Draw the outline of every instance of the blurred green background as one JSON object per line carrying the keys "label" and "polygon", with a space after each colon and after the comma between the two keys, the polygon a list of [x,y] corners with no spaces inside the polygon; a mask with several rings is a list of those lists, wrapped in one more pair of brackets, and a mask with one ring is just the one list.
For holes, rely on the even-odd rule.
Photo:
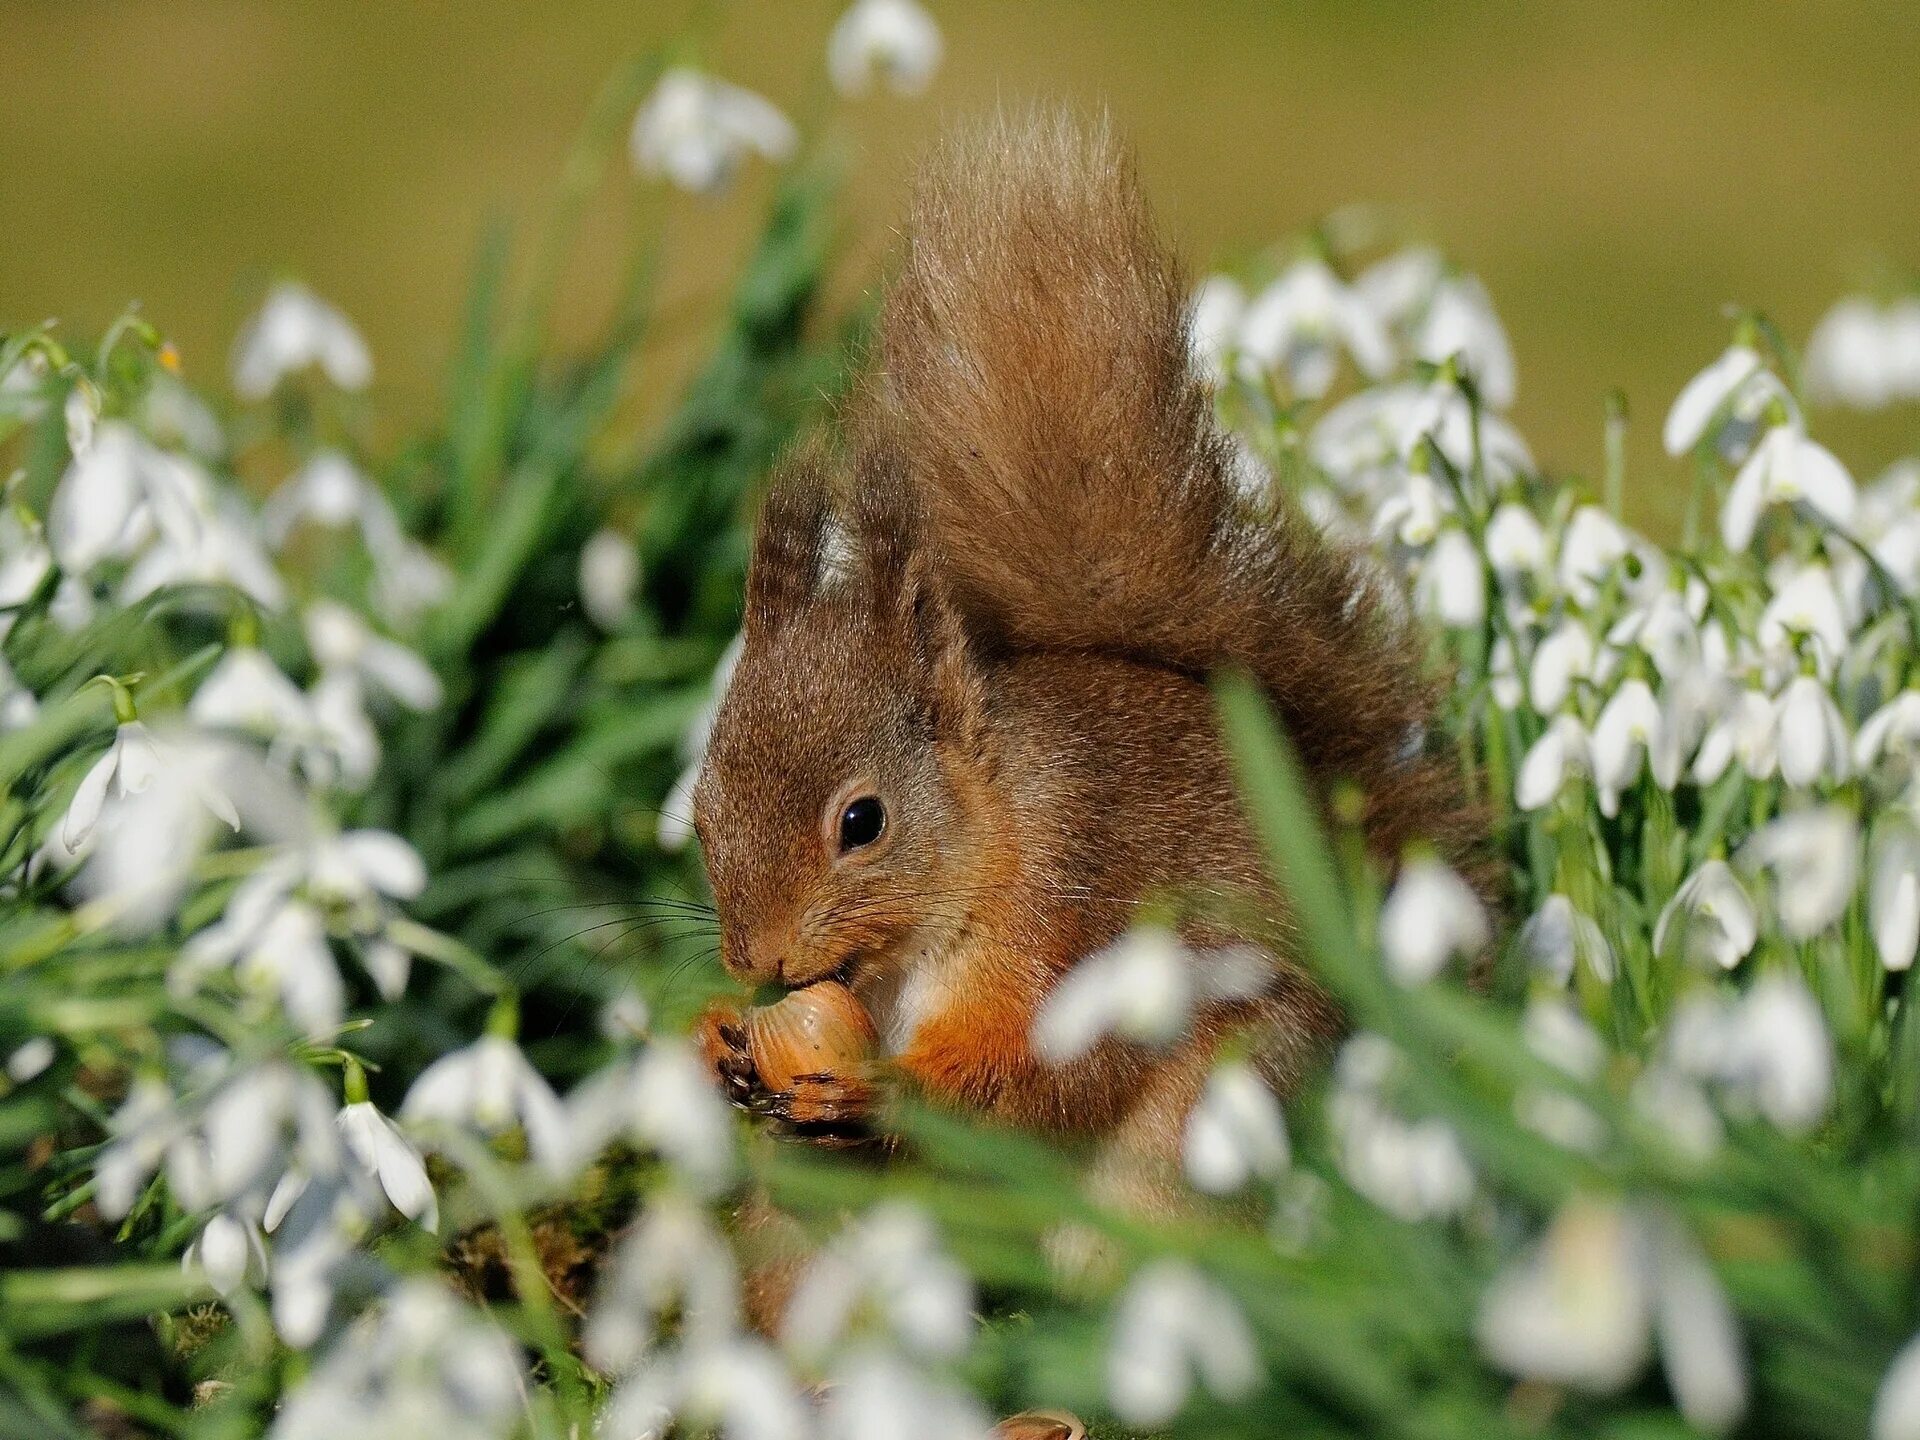
{"label": "blurred green background", "polygon": [[[1621,385],[1632,410],[1630,506],[1641,522],[1664,528],[1679,505],[1677,471],[1657,462],[1657,421],[1678,385],[1726,341],[1725,302],[1762,304],[1798,339],[1840,290],[1912,266],[1920,249],[1920,11],[1908,4],[1613,4],[1121,3],[1117,0],[929,0],[949,42],[948,63],[926,99],[836,103],[824,88],[822,50],[841,0],[727,0],[709,5],[700,62],[766,93],[854,159],[845,287],[864,283],[896,217],[910,160],[941,118],[1008,98],[1067,96],[1106,103],[1137,141],[1150,187],[1194,266],[1245,255],[1341,204],[1383,201],[1484,276],[1512,332],[1523,376],[1516,417],[1550,469],[1596,470],[1604,391]],[[338,0],[11,0],[0,11],[7,79],[0,87],[0,325],[56,316],[85,332],[134,297],[181,343],[191,375],[217,382],[232,330],[274,274],[295,272],[347,309],[373,343],[380,410],[393,425],[430,413],[478,235],[491,218],[532,228],[590,99],[617,58],[680,33],[695,7],[687,3],[344,3]],[[664,403],[759,216],[764,171],[717,201],[665,195],[618,174],[594,211],[560,308],[564,332],[586,334],[617,286],[621,231],[642,211],[669,210],[668,275],[656,363],[641,376],[637,411]],[[1828,424],[1863,473],[1892,451],[1911,415]]]}

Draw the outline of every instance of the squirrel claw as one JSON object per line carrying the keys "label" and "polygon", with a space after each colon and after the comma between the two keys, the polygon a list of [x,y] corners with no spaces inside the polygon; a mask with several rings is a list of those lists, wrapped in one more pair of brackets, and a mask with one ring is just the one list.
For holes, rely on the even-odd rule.
{"label": "squirrel claw", "polygon": [[734,1104],[742,1108],[752,1108],[761,1091],[757,1069],[750,1052],[746,1033],[739,1010],[721,1001],[711,1006],[702,1013],[695,1025],[694,1038],[705,1064],[717,1080],[723,1093]]}
{"label": "squirrel claw", "polygon": [[864,1126],[874,1103],[873,1087],[863,1078],[825,1073],[798,1075],[792,1089],[767,1093],[763,1111],[770,1117],[802,1131],[839,1130]]}

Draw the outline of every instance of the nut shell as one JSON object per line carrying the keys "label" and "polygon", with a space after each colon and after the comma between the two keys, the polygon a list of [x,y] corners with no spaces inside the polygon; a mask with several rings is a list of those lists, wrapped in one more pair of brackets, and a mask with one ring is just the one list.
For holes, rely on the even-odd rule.
{"label": "nut shell", "polygon": [[834,981],[822,981],[792,993],[774,1005],[752,1009],[745,1017],[748,1047],[762,1084],[770,1091],[792,1091],[800,1077],[815,1075],[851,1076],[862,1073],[877,1039],[877,1032],[864,1007],[846,986]]}

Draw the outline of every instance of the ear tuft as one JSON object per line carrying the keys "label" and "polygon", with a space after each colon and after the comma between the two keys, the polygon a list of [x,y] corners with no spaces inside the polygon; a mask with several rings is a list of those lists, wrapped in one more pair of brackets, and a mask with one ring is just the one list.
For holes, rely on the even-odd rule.
{"label": "ear tuft", "polygon": [[789,619],[811,599],[821,584],[831,513],[831,500],[826,457],[819,445],[808,445],[787,459],[778,470],[763,501],[746,580],[746,626],[750,631],[771,632]]}

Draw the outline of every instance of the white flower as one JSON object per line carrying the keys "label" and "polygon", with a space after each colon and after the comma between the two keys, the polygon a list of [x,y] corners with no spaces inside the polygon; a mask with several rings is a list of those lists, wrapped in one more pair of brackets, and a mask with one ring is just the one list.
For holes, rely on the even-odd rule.
{"label": "white flower", "polygon": [[1887,754],[1909,763],[1920,756],[1920,690],[1908,689],[1890,699],[1862,724],[1854,743],[1854,758],[1859,770],[1870,770]]}
{"label": "white flower", "polygon": [[1557,574],[1562,588],[1581,606],[1593,606],[1606,582],[1618,574],[1627,574],[1629,564],[1636,560],[1643,570],[1660,570],[1656,552],[1597,505],[1583,505],[1575,510],[1562,534]]}
{"label": "white flower", "polygon": [[1783,778],[1791,785],[1804,788],[1823,778],[1841,782],[1849,774],[1849,741],[1845,721],[1826,686],[1815,677],[1803,675],[1792,680],[1780,697],[1777,724],[1779,769]]}
{"label": "white flower", "polygon": [[1493,1364],[1513,1374],[1606,1393],[1622,1388],[1638,1374],[1647,1359],[1649,1307],[1644,1260],[1636,1252],[1639,1239],[1622,1208],[1602,1202],[1576,1198],[1561,1209],[1534,1255],[1498,1275],[1482,1297],[1476,1328],[1477,1340]]}
{"label": "white flower", "polygon": [[1857,499],[1853,480],[1839,460],[1826,448],[1806,437],[1796,425],[1786,424],[1770,429],[1739,470],[1720,515],[1722,537],[1729,550],[1741,551],[1751,545],[1762,510],[1771,505],[1803,501],[1836,526],[1846,527],[1852,519]]}
{"label": "white flower", "polygon": [[1905,817],[1884,822],[1876,833],[1872,849],[1872,867],[1868,893],[1869,924],[1883,964],[1890,972],[1910,969],[1920,944],[1920,834]]}
{"label": "white flower", "polygon": [[436,708],[444,694],[438,677],[419,655],[399,643],[377,635],[355,612],[335,602],[321,599],[308,606],[304,616],[305,633],[316,662],[323,671],[352,672],[407,707],[422,712]]}
{"label": "white flower", "polygon": [[269,738],[285,735],[302,736],[312,724],[305,695],[258,645],[232,645],[198,688],[188,706],[188,713],[195,722],[209,728],[234,730]]}
{"label": "white flower", "polygon": [[1485,573],[1481,558],[1467,534],[1451,527],[1441,533],[1420,568],[1417,592],[1423,611],[1454,628],[1476,628],[1484,622],[1488,610]]}
{"label": "white flower", "polygon": [[193,937],[169,971],[169,986],[178,994],[189,993],[202,974],[217,968],[232,968],[243,991],[273,994],[291,1019],[309,1035],[321,1035],[339,1024],[344,1015],[345,991],[319,911],[301,900],[288,900],[257,889],[240,893],[221,920]]}
{"label": "white flower", "polygon": [[[89,769],[75,792],[61,826],[61,841],[68,851],[77,852],[86,845],[109,802],[122,802],[146,791],[163,769],[162,757],[147,727],[137,719],[119,723],[110,747]],[[209,788],[204,797],[211,810],[237,830],[239,819],[224,796]]]}
{"label": "white flower", "polygon": [[1197,289],[1191,301],[1189,335],[1193,359],[1199,371],[1210,383],[1218,385],[1226,378],[1230,361],[1237,349],[1237,339],[1247,305],[1247,296],[1239,284],[1227,276],[1215,275],[1207,278]]}
{"label": "white flower", "polygon": [[1592,678],[1597,656],[1595,641],[1587,627],[1572,617],[1565,617],[1535,648],[1528,675],[1529,698],[1534,709],[1545,716],[1557,711],[1570,695],[1574,680]]}
{"label": "white flower", "polygon": [[164,533],[138,557],[121,582],[117,599],[125,606],[165,589],[193,585],[228,586],[243,593],[267,610],[277,610],[285,603],[287,587],[253,533],[251,515],[235,501],[208,507],[188,536],[181,538]]}
{"label": "white flower", "polygon": [[1547,541],[1545,531],[1531,510],[1522,504],[1508,500],[1497,506],[1487,524],[1486,543],[1488,560],[1502,577],[1509,578],[1534,572],[1545,564],[1547,553]]}
{"label": "white flower", "polygon": [[728,1440],[803,1440],[810,1432],[809,1409],[775,1352],[757,1340],[737,1338],[713,1345],[692,1345],[651,1357],[617,1385],[598,1423],[597,1433],[606,1440],[658,1440],[668,1434],[720,1434]]}
{"label": "white flower", "polygon": [[69,450],[75,458],[84,454],[92,445],[95,427],[100,417],[100,394],[90,381],[80,378],[70,390],[63,406],[63,415]]}
{"label": "white flower", "polygon": [[1870,1432],[1871,1440],[1920,1440],[1920,1335],[1905,1344],[1895,1355],[1880,1383],[1873,1407]]}
{"label": "white flower", "polygon": [[1685,953],[1692,960],[1706,962],[1731,971],[1753,949],[1758,937],[1758,919],[1750,899],[1730,867],[1723,860],[1711,859],[1703,863],[1677,890],[1658,916],[1653,939],[1655,953],[1665,953],[1668,933],[1678,919]]}
{"label": "white flower", "polygon": [[1341,349],[1351,354],[1360,370],[1370,378],[1382,378],[1393,366],[1392,344],[1372,311],[1319,259],[1305,259],[1294,264],[1251,302],[1239,333],[1241,355],[1260,368],[1284,371],[1291,389],[1302,398],[1319,399],[1332,386]]}
{"label": "white flower", "polygon": [[348,1153],[377,1181],[396,1210],[430,1232],[438,1230],[438,1203],[420,1154],[408,1138],[367,1100],[346,1103],[335,1119]]}
{"label": "white flower", "polygon": [[821,1431],[824,1440],[888,1440],[909,1434],[917,1440],[983,1440],[997,1433],[973,1396],[962,1388],[934,1381],[894,1354],[871,1348],[861,1350],[834,1368],[825,1387]]}
{"label": "white flower", "polygon": [[1442,281],[1435,289],[1411,342],[1416,356],[1438,364],[1458,354],[1466,371],[1472,375],[1488,405],[1502,411],[1512,406],[1517,390],[1516,368],[1510,342],[1482,283],[1474,276],[1464,275]]}
{"label": "white flower", "polygon": [[0,609],[22,606],[38,589],[53,565],[53,557],[40,527],[15,506],[0,507]]}
{"label": "white flower", "polygon": [[1389,973],[1402,984],[1417,984],[1433,978],[1454,954],[1471,955],[1485,947],[1491,935],[1485,909],[1470,887],[1445,863],[1428,855],[1408,860],[1380,911],[1380,941]]}
{"label": "white flower", "polygon": [[1454,1129],[1438,1117],[1410,1121],[1395,1112],[1381,1092],[1400,1066],[1398,1054],[1380,1036],[1362,1033],[1348,1040],[1338,1059],[1328,1113],[1337,1147],[1336,1156],[1343,1176],[1355,1190],[1392,1215],[1411,1222],[1460,1214],[1472,1200],[1475,1184],[1472,1170]]}
{"label": "white flower", "polygon": [[320,450],[313,455],[266,499],[260,513],[263,536],[276,548],[282,546],[302,520],[311,520],[324,528],[337,529],[352,524],[362,525],[369,539],[397,525],[384,498],[347,456],[335,450]]}
{"label": "white flower", "polygon": [[6,1057],[3,1068],[8,1079],[15,1085],[24,1085],[46,1071],[57,1056],[57,1047],[49,1036],[39,1035],[31,1037],[14,1048]]}
{"label": "white flower", "polygon": [[670,1190],[649,1201],[637,1225],[620,1243],[584,1329],[584,1346],[593,1363],[616,1375],[629,1371],[652,1350],[670,1317],[683,1341],[699,1349],[723,1344],[738,1332],[740,1324],[740,1279],[732,1251],[723,1237],[716,1233],[700,1206]]}
{"label": "white flower", "polygon": [[1778,764],[1776,705],[1764,694],[1747,689],[1736,694],[1702,739],[1690,773],[1695,784],[1710,785],[1719,779],[1736,757],[1748,775],[1755,780],[1765,780],[1774,774]]}
{"label": "white flower", "polygon": [[1515,788],[1515,802],[1522,811],[1537,810],[1551,803],[1557,798],[1569,777],[1588,771],[1591,767],[1591,744],[1585,728],[1572,714],[1562,714],[1555,717],[1523,757]]}
{"label": "white flower", "polygon": [[270,291],[259,312],[244,326],[236,340],[232,376],[235,392],[246,401],[264,400],[286,376],[315,365],[340,389],[354,391],[365,389],[372,377],[372,360],[363,339],[345,315],[297,282],[281,282]]}
{"label": "white flower", "polygon": [[922,93],[939,67],[943,53],[943,37],[931,16],[914,0],[856,0],[835,24],[828,41],[828,70],[835,86],[843,95],[856,96],[866,93],[878,73],[896,93],[912,96]]}
{"label": "white flower", "polygon": [[[1564,995],[1542,996],[1530,998],[1522,1022],[1523,1039],[1531,1053],[1578,1079],[1592,1081],[1599,1075],[1605,1061],[1605,1047],[1599,1036]],[[1606,1141],[1606,1124],[1585,1104],[1560,1089],[1528,1085],[1515,1094],[1515,1114],[1520,1123],[1565,1148],[1586,1153],[1596,1153]]]}
{"label": "white flower", "polygon": [[1519,930],[1518,942],[1530,965],[1563,987],[1571,982],[1577,962],[1584,959],[1594,974],[1603,981],[1611,981],[1615,970],[1611,948],[1596,921],[1576,909],[1567,895],[1552,894]]}
{"label": "white flower", "polygon": [[908,1352],[930,1359],[955,1357],[965,1349],[973,1328],[973,1284],[967,1271],[942,1251],[931,1219],[909,1201],[882,1202],[846,1228],[811,1260],[792,1293],[781,1322],[780,1338],[789,1351],[809,1363],[818,1363],[867,1316]]}
{"label": "white flower", "polygon": [[1884,310],[1861,296],[1840,301],[1818,322],[1807,344],[1806,371],[1809,392],[1820,402],[1841,404],[1864,410],[1879,410],[1893,401],[1920,397],[1920,302],[1910,297]]}
{"label": "white flower", "polygon": [[533,1159],[551,1174],[566,1175],[573,1161],[573,1144],[563,1106],[546,1081],[506,1036],[488,1034],[430,1064],[413,1083],[398,1113],[406,1122],[471,1128],[483,1135],[495,1135],[517,1125],[523,1130]]}
{"label": "white flower", "polygon": [[1430,246],[1416,245],[1398,251],[1372,264],[1355,279],[1354,289],[1386,326],[1398,326],[1419,317],[1430,301],[1445,275],[1445,263],[1440,253]]}
{"label": "white flower", "polygon": [[1187,1121],[1183,1145],[1184,1168],[1190,1181],[1200,1190],[1214,1194],[1230,1194],[1255,1178],[1273,1180],[1288,1167],[1290,1151],[1284,1115],[1272,1090],[1251,1066],[1239,1060],[1217,1064]]}
{"label": "white flower", "polygon": [[634,117],[630,145],[633,162],[642,175],[667,178],[687,190],[703,193],[722,188],[750,152],[774,161],[784,160],[795,150],[798,136],[790,121],[765,98],[684,65],[668,70]]}
{"label": "white flower", "polygon": [[1722,1079],[1750,1096],[1752,1105],[1775,1126],[1787,1131],[1807,1130],[1823,1116],[1832,1096],[1833,1051],[1817,1001],[1796,975],[1770,974],[1759,979],[1734,1007],[1726,1039]]}
{"label": "white flower", "polygon": [[220,1295],[229,1296],[249,1283],[257,1283],[265,1277],[269,1265],[264,1243],[254,1222],[223,1210],[212,1215],[182,1255],[182,1268],[191,1273],[198,1270]]}
{"label": "white flower", "polygon": [[1620,795],[1637,780],[1644,760],[1648,763],[1656,783],[1666,790],[1677,784],[1681,758],[1672,727],[1646,681],[1634,677],[1622,683],[1603,708],[1595,723],[1592,739],[1592,766],[1602,814],[1616,815]]}
{"label": "white flower", "polygon": [[370,544],[374,567],[372,598],[376,610],[392,624],[406,626],[415,623],[423,613],[445,600],[453,589],[453,575],[449,567],[421,545],[402,537],[393,543]]}
{"label": "white flower", "polygon": [[76,457],[56,488],[48,513],[46,536],[54,556],[68,575],[84,576],[103,560],[124,558],[132,553],[157,530],[175,546],[190,547],[197,541],[202,514],[210,507],[204,475],[186,461],[161,452],[123,420],[103,422],[85,454]]}
{"label": "white flower", "polygon": [[588,1159],[618,1135],[661,1153],[686,1183],[703,1192],[719,1189],[732,1177],[733,1161],[731,1112],[693,1050],[683,1041],[664,1038],[654,1041],[630,1064],[602,1070],[570,1093],[566,1105],[578,1159]]}
{"label": "white flower", "polygon": [[1858,831],[1854,819],[1845,811],[1832,806],[1789,813],[1775,819],[1748,840],[1740,856],[1745,864],[1773,872],[1776,905],[1783,930],[1793,939],[1810,939],[1837,921],[1852,899],[1858,871]]}
{"label": "white flower", "polygon": [[1750,421],[1772,400],[1790,403],[1783,386],[1768,371],[1760,354],[1747,345],[1734,345],[1688,382],[1669,411],[1663,431],[1663,443],[1669,455],[1680,456],[1694,449],[1709,432],[1718,416]]}
{"label": "white flower", "polygon": [[1797,656],[1799,638],[1812,640],[1812,655],[1822,677],[1830,677],[1847,649],[1851,635],[1831,570],[1824,565],[1810,564],[1796,568],[1784,576],[1764,610],[1756,632],[1756,640],[1762,650],[1785,661]]}
{"label": "white flower", "polygon": [[1109,1034],[1151,1045],[1166,1047],[1184,1034],[1196,1005],[1256,994],[1272,976],[1271,962],[1256,952],[1238,949],[1196,953],[1165,928],[1144,925],[1079,963],[1055,984],[1034,1022],[1032,1037],[1037,1054],[1056,1064],[1079,1058]]}
{"label": "white flower", "polygon": [[1254,1338],[1232,1296],[1206,1276],[1181,1260],[1163,1259],[1148,1264],[1132,1279],[1116,1310],[1113,1336],[1107,1359],[1107,1393],[1115,1414],[1127,1425],[1156,1428],[1172,1420],[1185,1405],[1196,1381],[1221,1400],[1244,1400],[1261,1383],[1262,1371]]}
{"label": "white flower", "polygon": [[604,631],[613,632],[624,626],[636,611],[636,597],[641,576],[638,552],[634,540],[613,530],[603,528],[596,531],[582,547],[579,563],[578,586],[583,608],[591,620]]}

